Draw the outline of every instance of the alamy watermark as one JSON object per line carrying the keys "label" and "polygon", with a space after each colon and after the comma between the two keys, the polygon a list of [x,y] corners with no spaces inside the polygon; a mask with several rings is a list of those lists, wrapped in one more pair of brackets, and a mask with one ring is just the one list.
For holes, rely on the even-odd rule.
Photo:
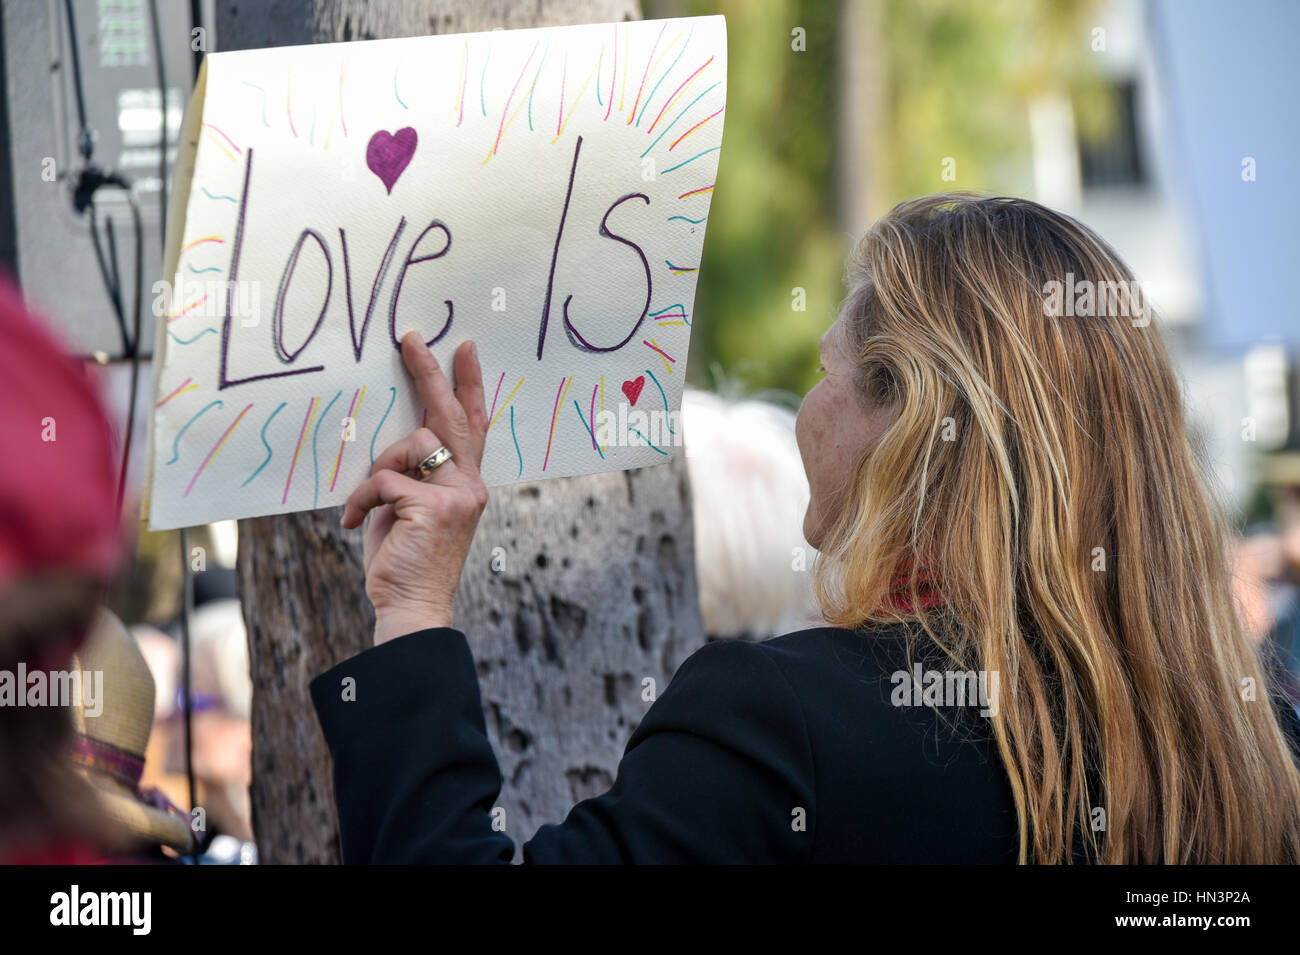
{"label": "alamy watermark", "polygon": [[941,670],[923,670],[918,662],[911,671],[899,670],[890,675],[894,687],[890,698],[893,705],[899,707],[907,706],[980,707],[979,714],[986,717],[998,715],[998,703],[999,675],[997,671]]}
{"label": "alamy watermark", "polygon": [[1043,286],[1043,312],[1046,317],[1127,317],[1135,328],[1150,325],[1152,311],[1142,283],[1137,280],[1104,281],[1096,282],[1084,279],[1077,280],[1072,273],[1067,273],[1064,282],[1052,279]]}
{"label": "alamy watermark", "polygon": [[103,710],[103,671],[53,670],[37,669],[28,671],[25,663],[19,662],[16,671],[0,670],[0,707],[69,707],[79,705],[87,717],[99,717]]}

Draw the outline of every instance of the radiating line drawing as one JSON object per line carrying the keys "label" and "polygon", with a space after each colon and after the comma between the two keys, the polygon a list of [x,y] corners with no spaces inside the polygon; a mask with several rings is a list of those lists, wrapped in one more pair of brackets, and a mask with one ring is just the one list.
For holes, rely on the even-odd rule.
{"label": "radiating line drawing", "polygon": [[652,339],[648,341],[643,340],[643,344],[655,351],[662,357],[669,374],[673,373],[670,362],[675,363],[675,359],[668,355]]}
{"label": "radiating line drawing", "polygon": [[207,301],[208,296],[204,295],[199,299],[177,312],[167,316],[167,320],[170,322],[178,319]]}
{"label": "radiating line drawing", "polygon": [[667,28],[669,22],[665,20],[646,60],[646,67],[631,110],[626,121],[626,125],[631,125],[635,117],[646,82],[650,74],[651,64],[659,42]]}
{"label": "radiating line drawing", "polygon": [[[365,393],[365,385],[354,391],[354,397],[347,416],[352,423],[353,434],[355,435],[355,417]],[[341,439],[339,449],[330,480],[329,491],[334,491],[344,450],[348,442],[346,435]]]}
{"label": "radiating line drawing", "polygon": [[650,126],[647,130],[647,135],[651,134],[665,112],[675,103],[677,99],[694,80],[697,76],[713,62],[714,57],[710,56],[708,60],[687,77],[668,99]]}
{"label": "radiating line drawing", "polygon": [[665,408],[665,422],[670,433],[677,434],[671,425],[671,411],[666,394],[660,382],[651,370],[648,368],[644,370],[650,377],[660,391]]}
{"label": "radiating line drawing", "polygon": [[390,401],[373,434],[370,446],[370,463],[372,467],[375,459],[375,441],[387,418],[395,402],[397,390],[395,386],[390,386]]}
{"label": "radiating line drawing", "polygon": [[161,407],[172,399],[183,393],[199,388],[198,382],[194,382],[192,377],[188,377],[175,390],[157,402],[155,407]]}
{"label": "radiating line drawing", "polygon": [[184,252],[199,245],[211,242],[221,244],[225,241],[223,236],[217,236],[213,235],[204,237],[194,240],[187,244],[181,247],[180,251]]}
{"label": "radiating line drawing", "polygon": [[247,413],[254,405],[250,402],[239,414],[218,440],[195,472],[185,490],[183,496],[187,497],[201,474],[225,444],[231,434]]}
{"label": "radiating line drawing", "polygon": [[518,458],[519,464],[519,470],[518,475],[522,477],[523,465],[523,460],[515,428],[515,409],[513,405],[510,408],[510,416],[511,432]]}
{"label": "radiating line drawing", "polygon": [[488,427],[488,431],[490,431],[495,421],[510,403],[512,399],[524,382],[526,376],[522,376],[519,382],[507,397],[506,401],[490,420]]}
{"label": "radiating line drawing", "polygon": [[[711,153],[720,151],[721,147],[717,146],[704,150],[688,159],[662,171],[663,174],[677,170],[693,161]],[[686,218],[684,217],[670,217],[670,222],[672,218]]]}
{"label": "radiating line drawing", "polygon": [[679,199],[683,199],[695,195],[713,191],[715,185],[711,184],[711,185],[686,192],[676,197]]}
{"label": "radiating line drawing", "polygon": [[273,451],[266,439],[266,429],[275,417],[287,404],[287,402],[281,402],[273,412],[268,417],[262,427],[260,435],[261,441],[267,452],[266,457],[256,470],[241,484],[241,488],[247,486],[269,463],[273,455]]}
{"label": "radiating line drawing", "polygon": [[242,85],[259,91],[262,95],[262,120],[265,127],[269,128],[270,124],[267,118],[267,95],[265,90],[260,86],[250,82],[244,81]]}
{"label": "radiating line drawing", "polygon": [[319,482],[319,463],[317,449],[317,441],[321,425],[328,415],[330,409],[342,394],[341,388],[325,408],[324,412],[317,418],[312,439],[312,450],[314,477],[313,508],[318,506]]}
{"label": "radiating line drawing", "polygon": [[179,457],[179,442],[185,433],[201,416],[214,407],[224,407],[224,402],[219,399],[211,402],[193,416],[177,433],[173,441],[173,454],[171,459],[166,462],[167,465],[175,464]]}
{"label": "radiating line drawing", "polygon": [[644,116],[660,86],[672,72],[689,46],[694,30],[692,26],[688,35],[686,42],[666,71],[661,75],[658,81],[652,89],[636,121],[636,125],[639,129],[641,120]]}
{"label": "radiating line drawing", "polygon": [[557,391],[557,396],[552,418],[548,439],[546,456],[544,462],[542,470],[545,471],[548,463],[558,415],[558,410],[567,394],[568,387],[572,382],[572,376],[567,376],[561,379],[560,387]]}
{"label": "radiating line drawing", "polygon": [[576,399],[574,399],[573,404],[584,427],[592,437],[592,443],[593,449],[597,450],[602,460],[604,459],[604,454],[596,443],[594,431],[591,425],[589,425],[586,419],[583,415]]}
{"label": "radiating line drawing", "polygon": [[662,450],[656,446],[635,427],[629,425],[629,430],[635,433],[642,438],[648,446],[662,455],[667,456],[668,453]]}
{"label": "radiating line drawing", "polygon": [[720,114],[725,110],[725,106],[719,109],[691,127],[674,141],[669,147],[670,152],[679,143],[689,135],[709,122],[711,119]]}
{"label": "radiating line drawing", "polygon": [[658,143],[694,105],[706,96],[715,88],[721,84],[721,80],[706,89],[681,111],[677,115],[664,129],[660,134],[641,155],[640,158],[644,158]]}
{"label": "radiating line drawing", "polygon": [[282,507],[286,502],[306,433],[314,416],[320,399],[318,395],[310,400],[300,433],[287,477],[281,503]]}
{"label": "radiating line drawing", "polygon": [[178,336],[168,328],[168,336],[179,345],[188,345],[193,343],[208,333],[216,334],[216,328],[208,327],[203,329],[188,339],[183,339]]}

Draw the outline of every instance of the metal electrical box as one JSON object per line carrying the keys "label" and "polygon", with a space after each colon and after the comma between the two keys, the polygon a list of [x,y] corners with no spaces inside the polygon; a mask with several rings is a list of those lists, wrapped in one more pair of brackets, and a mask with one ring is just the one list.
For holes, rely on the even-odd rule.
{"label": "metal electrical box", "polygon": [[[73,189],[85,162],[79,149],[80,133],[72,44],[76,39],[86,124],[94,133],[91,163],[121,174],[132,183],[142,216],[143,281],[140,352],[151,355],[156,322],[152,316],[153,285],[160,277],[164,212],[160,206],[160,134],[167,128],[167,170],[177,153],[175,139],[195,73],[193,41],[209,44],[208,33],[193,34],[192,4],[176,0],[71,0],[72,17],[65,0],[4,0],[0,26],[0,71],[5,81],[0,110],[0,263],[16,276],[26,297],[58,324],[66,340],[78,353],[123,357],[123,338],[91,244],[89,213],[74,209]],[[118,261],[117,274],[128,332],[132,327],[135,233],[125,193],[107,185],[94,193],[101,247],[108,249],[110,232]],[[165,93],[160,89],[154,35],[161,44]]]}

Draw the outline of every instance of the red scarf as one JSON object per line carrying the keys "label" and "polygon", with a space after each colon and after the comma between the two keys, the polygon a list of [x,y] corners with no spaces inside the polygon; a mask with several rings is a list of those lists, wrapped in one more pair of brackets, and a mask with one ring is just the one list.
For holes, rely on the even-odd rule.
{"label": "red scarf", "polygon": [[894,574],[886,600],[890,608],[901,614],[910,614],[915,612],[918,606],[927,610],[932,609],[944,603],[945,599],[935,579],[924,566],[916,575],[916,593],[917,601],[914,605],[911,584],[911,563],[905,560]]}

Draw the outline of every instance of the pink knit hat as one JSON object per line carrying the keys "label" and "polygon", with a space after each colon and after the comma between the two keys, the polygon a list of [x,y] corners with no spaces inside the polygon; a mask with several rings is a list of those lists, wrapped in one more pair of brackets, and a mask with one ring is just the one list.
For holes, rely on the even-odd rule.
{"label": "pink knit hat", "polygon": [[83,363],[68,355],[48,328],[29,311],[13,284],[0,274],[0,592],[24,578],[61,572],[109,581],[117,567],[120,553],[120,526],[116,506],[116,443],[97,391]]}

